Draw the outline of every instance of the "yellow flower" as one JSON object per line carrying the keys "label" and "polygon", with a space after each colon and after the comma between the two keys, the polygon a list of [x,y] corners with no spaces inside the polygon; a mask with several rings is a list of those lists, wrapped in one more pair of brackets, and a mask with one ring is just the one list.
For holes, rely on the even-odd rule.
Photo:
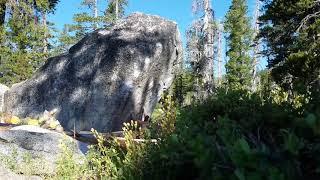
{"label": "yellow flower", "polygon": [[51,120],[53,121],[50,121],[49,126],[50,129],[56,129],[56,128],[59,124],[59,122],[55,120]]}
{"label": "yellow flower", "polygon": [[21,122],[20,118],[16,116],[12,116],[9,123],[14,124],[20,124]]}
{"label": "yellow flower", "polygon": [[29,118],[28,120],[27,118],[27,125],[31,125],[38,126],[40,125],[38,120]]}

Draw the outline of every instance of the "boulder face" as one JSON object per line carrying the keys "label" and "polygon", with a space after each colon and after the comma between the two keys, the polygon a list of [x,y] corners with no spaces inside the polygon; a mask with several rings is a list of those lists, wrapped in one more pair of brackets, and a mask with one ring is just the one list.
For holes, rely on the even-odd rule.
{"label": "boulder face", "polygon": [[4,104],[4,96],[5,92],[9,90],[10,89],[6,86],[2,84],[0,84],[0,112],[3,112],[4,106],[3,108]]}
{"label": "boulder face", "polygon": [[[8,161],[3,159],[7,158],[16,163],[16,170],[22,173],[26,173],[25,167],[29,167],[29,173],[38,175],[45,174],[54,174],[56,171],[56,163],[64,152],[59,145],[63,144],[69,147],[75,158],[75,161],[81,162],[84,157],[84,155],[88,150],[87,144],[80,142],[69,137],[65,135],[52,131],[38,127],[29,125],[25,125],[21,126],[18,126],[5,131],[0,131],[0,165]],[[25,156],[29,156],[29,160],[25,160]]]}
{"label": "boulder face", "polygon": [[15,174],[15,173],[6,168],[1,164],[0,165],[0,175],[1,179],[6,180],[42,180],[42,178],[41,177],[33,176],[27,176]]}
{"label": "boulder face", "polygon": [[36,118],[46,110],[50,111],[56,108],[57,112],[55,116],[65,129],[69,129],[86,130],[93,128],[105,132],[119,130],[125,121],[142,119],[146,115],[150,116],[162,94],[172,83],[176,73],[180,69],[183,55],[182,45],[177,24],[157,16],[135,13],[124,19],[119,21],[109,29],[100,29],[88,35],[70,49],[69,52],[49,59],[32,78],[11,88],[5,95],[5,111],[21,117],[31,117]]}

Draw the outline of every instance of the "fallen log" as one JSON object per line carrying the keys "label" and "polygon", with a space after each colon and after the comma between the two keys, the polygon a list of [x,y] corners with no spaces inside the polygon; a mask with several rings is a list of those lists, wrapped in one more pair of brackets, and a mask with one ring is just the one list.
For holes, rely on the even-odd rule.
{"label": "fallen log", "polygon": [[[93,145],[93,144],[97,144],[98,142],[94,135],[91,132],[87,131],[82,131],[74,133],[73,131],[68,131],[70,132],[66,132],[66,134],[74,138],[79,141]],[[127,140],[123,137],[123,131],[116,131],[118,132],[106,133],[101,133],[103,136],[105,140],[104,144],[108,146],[109,142],[115,139],[120,145],[120,146],[125,148],[126,147],[125,140]],[[136,138],[132,140],[136,143],[143,143],[150,142],[156,144],[158,140],[154,139],[147,139],[149,140],[143,139],[138,139]]]}
{"label": "fallen log", "polygon": [[0,131],[4,131],[9,130],[12,128],[17,126],[17,125],[6,123],[0,123]]}
{"label": "fallen log", "polygon": [[[77,140],[87,144],[92,145],[97,144],[98,142],[96,138],[93,134],[93,133],[89,131],[85,131],[75,132],[71,130],[72,131],[64,131],[63,133]],[[125,144],[126,139],[123,136],[123,131],[115,131],[117,132],[105,133],[101,133],[105,140],[104,144],[108,145],[110,141],[115,139],[120,145],[121,147],[126,148],[126,142]],[[11,128],[19,126],[19,125],[4,123],[0,123],[0,131],[6,131],[11,129]],[[143,143],[150,142],[154,144],[157,144],[158,141],[155,139],[143,139],[135,138],[132,140],[136,143]]]}
{"label": "fallen log", "polygon": [[[143,143],[150,142],[154,144],[157,144],[157,140],[155,139],[145,140],[147,139],[133,139],[134,142],[138,144],[141,143]],[[127,140],[123,137],[115,137],[115,138],[120,145],[120,146],[125,148],[126,146],[125,141]]]}

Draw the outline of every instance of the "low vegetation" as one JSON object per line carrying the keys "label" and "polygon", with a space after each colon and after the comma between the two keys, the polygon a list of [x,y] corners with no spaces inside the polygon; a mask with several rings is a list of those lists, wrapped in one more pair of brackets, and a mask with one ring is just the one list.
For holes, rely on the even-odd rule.
{"label": "low vegetation", "polygon": [[[169,97],[164,100],[161,106],[163,114],[152,122],[149,129],[139,129],[134,123],[124,125],[125,147],[115,140],[105,144],[103,136],[94,131],[99,143],[91,147],[84,164],[72,164],[72,157],[64,146],[64,153],[59,164],[57,179],[66,178],[74,179],[83,177],[103,179],[240,179],[300,179],[304,177],[311,179],[319,177],[319,163],[320,159],[316,158],[320,150],[318,143],[320,139],[318,127],[320,111],[314,108],[313,102],[297,104],[285,102],[285,95],[275,91],[270,92],[269,96],[262,97],[259,93],[251,93],[244,91],[231,91],[219,90],[216,96],[206,102],[179,109],[174,108],[174,101]],[[137,133],[147,141],[138,144],[133,140]],[[157,143],[151,143],[151,137],[158,139]]]}
{"label": "low vegetation", "polygon": [[[215,22],[209,0],[194,0],[194,8],[200,17],[187,32],[187,64],[177,77],[171,90],[161,100],[151,119],[151,123],[146,127],[141,127],[134,120],[123,125],[124,142],[116,138],[109,139],[92,129],[98,143],[91,146],[85,158],[80,160],[75,160],[70,144],[61,144],[62,153],[57,162],[57,170],[55,175],[43,177],[49,179],[184,179],[278,180],[320,179],[320,40],[320,0],[257,0],[256,16],[254,20],[255,28],[250,27],[247,0],[233,0],[222,26]],[[88,33],[83,25],[88,24],[91,30],[100,27],[110,27],[114,22],[114,16],[123,15],[127,0],[111,1],[108,9],[110,21],[100,17],[89,17],[85,14],[76,15],[76,23],[62,32],[58,46],[50,51],[49,30],[45,21],[44,25],[33,23],[37,17],[46,21],[45,15],[51,10],[53,11],[57,1],[43,0],[46,4],[42,9],[32,3],[11,3],[6,5],[6,1],[0,1],[0,15],[7,16],[0,24],[0,82],[10,85],[28,78],[43,62],[50,55],[67,50],[74,40],[79,39]],[[213,60],[222,62],[222,43],[216,42],[225,34],[227,38],[226,74],[222,74],[220,62],[220,75],[216,77],[211,66]],[[17,169],[16,159],[9,157],[0,157],[10,169]],[[258,59],[268,61],[267,69],[258,72]],[[221,44],[217,47],[220,57],[215,57],[211,44]],[[11,116],[9,120],[13,123],[21,123],[18,118]],[[97,0],[93,3],[84,5],[97,8]],[[30,119],[30,123],[37,124],[38,120]],[[31,163],[27,155],[25,161]],[[35,15],[44,14],[41,18]],[[7,13],[6,8],[13,12]],[[41,0],[27,2],[41,2]],[[139,139],[144,141],[134,141]]]}

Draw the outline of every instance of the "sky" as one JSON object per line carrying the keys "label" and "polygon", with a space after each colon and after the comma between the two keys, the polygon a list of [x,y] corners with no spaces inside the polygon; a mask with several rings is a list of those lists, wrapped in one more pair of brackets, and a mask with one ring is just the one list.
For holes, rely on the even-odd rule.
{"label": "sky", "polygon": [[[143,13],[159,15],[161,16],[177,22],[179,26],[181,32],[185,32],[186,29],[191,22],[194,18],[191,10],[192,4],[192,0],[129,0],[129,4],[125,11],[127,15],[133,12],[143,12]],[[61,29],[64,24],[72,24],[72,19],[74,14],[81,11],[81,6],[80,4],[81,0],[60,0],[55,14],[51,15],[50,18],[51,21],[56,22],[57,27]],[[215,14],[216,19],[223,20],[224,16],[228,10],[228,9],[231,4],[231,0],[212,0],[212,4]],[[255,4],[255,0],[248,0],[249,8],[249,14],[251,15]],[[101,12],[105,7],[107,0],[98,0],[101,5]]]}
{"label": "sky", "polygon": [[[158,15],[163,17],[177,22],[181,33],[184,44],[186,40],[184,35],[188,27],[192,22],[195,18],[192,14],[192,0],[128,0],[129,2],[128,6],[126,9],[126,16],[134,12],[142,12],[144,13]],[[56,27],[60,30],[63,28],[64,24],[72,24],[73,15],[83,10],[80,4],[82,0],[61,0],[57,8],[55,14],[49,16],[49,20],[55,23]],[[214,10],[216,19],[222,21],[231,4],[231,0],[212,0],[212,6]],[[253,17],[253,12],[255,5],[255,0],[247,0],[249,7],[249,16]],[[105,9],[107,0],[98,0],[98,3],[100,3],[100,14]],[[265,62],[263,62],[261,67],[265,67]]]}

